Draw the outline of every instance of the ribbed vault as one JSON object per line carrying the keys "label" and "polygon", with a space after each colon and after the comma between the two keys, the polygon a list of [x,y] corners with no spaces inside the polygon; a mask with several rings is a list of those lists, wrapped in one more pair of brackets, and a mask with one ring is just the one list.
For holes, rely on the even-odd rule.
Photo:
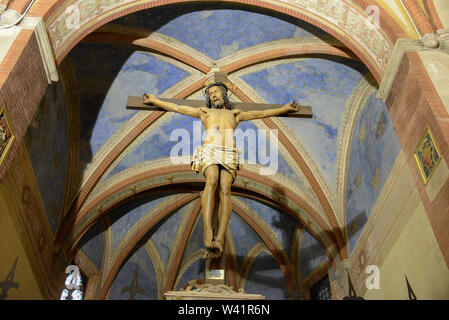
{"label": "ribbed vault", "polygon": [[[254,6],[282,13],[292,17],[306,21],[324,30],[338,39],[354,52],[368,67],[376,78],[380,80],[392,49],[392,45],[398,37],[406,37],[404,32],[386,10],[380,7],[380,29],[369,32],[357,33],[354,27],[363,29],[368,18],[368,14],[364,10],[375,1],[359,0],[355,2],[344,0],[328,0],[326,10],[320,1],[313,1],[309,3],[302,1],[243,1],[226,1],[226,3]],[[52,5],[42,3],[36,10],[47,11],[46,18],[52,42],[56,52],[56,59],[59,63],[71,49],[88,34],[104,24],[120,17],[140,10],[181,3],[187,4],[192,1],[176,1],[170,2],[165,1],[139,2],[127,1],[115,4],[98,2],[94,5],[85,5],[79,4],[75,1],[58,2]],[[79,21],[73,22],[72,10],[80,10],[83,15]],[[349,19],[354,19],[355,24],[349,23]],[[77,23],[76,27],[71,27],[72,23]],[[374,38],[368,40],[367,36]]]}
{"label": "ribbed vault", "polygon": [[[120,102],[127,90],[144,90],[143,80],[134,82],[126,77],[134,74],[143,79],[155,79],[151,88],[164,97],[200,99],[206,74],[216,66],[228,74],[235,87],[231,101],[282,103],[294,98],[304,102],[313,95],[314,121],[294,123],[283,119],[263,119],[244,125],[246,129],[274,130],[278,133],[280,168],[274,176],[259,175],[260,164],[243,166],[232,188],[234,223],[227,235],[227,261],[236,268],[227,271],[232,286],[251,285],[270,277],[254,275],[258,265],[276,266],[272,272],[283,279],[280,289],[293,296],[303,290],[304,280],[315,271],[329,265],[335,270],[339,262],[349,257],[346,212],[347,175],[351,144],[360,112],[374,98],[376,81],[380,81],[395,39],[404,33],[385,12],[380,29],[370,34],[372,43],[368,43],[348,26],[332,19],[331,12],[322,12],[318,18],[318,7],[310,7],[301,1],[295,3],[256,1],[250,6],[244,1],[230,1],[215,8],[213,3],[199,4],[190,1],[125,3],[120,6],[113,4],[84,7],[81,27],[74,29],[66,29],[66,9],[77,1],[54,4],[49,10],[46,19],[68,105],[72,111],[68,124],[72,144],[70,174],[63,213],[56,230],[56,239],[68,256],[76,259],[94,281],[91,297],[103,299],[115,296],[130,270],[138,270],[136,257],[147,257],[153,263],[147,267],[145,278],[155,280],[158,299],[165,291],[180,288],[188,275],[194,276],[200,262],[201,248],[197,246],[201,221],[201,192],[204,186],[204,176],[194,174],[187,163],[174,165],[167,156],[170,132],[179,127],[189,129],[192,120],[162,112],[128,112]],[[277,22],[288,35],[251,41],[241,35],[222,47],[221,56],[208,55],[203,46],[189,42],[188,33],[166,30],[183,19],[189,21],[198,11],[206,22],[208,15],[245,15],[257,22]],[[125,235],[118,240],[117,221],[135,215],[135,204],[143,199],[159,202],[133,225],[127,225]],[[370,3],[332,0],[334,14],[345,12],[360,22],[367,17],[364,8]],[[137,25],[143,13],[161,16],[163,11],[177,8],[181,11],[167,15],[156,31]],[[177,226],[171,243],[160,234],[168,220]],[[239,247],[243,229],[248,230],[247,248]],[[319,149],[311,138],[328,143],[328,147]],[[109,61],[90,61],[88,57],[97,54]],[[287,227],[276,221],[276,214],[292,225]],[[102,246],[101,258],[94,258],[96,246]],[[304,137],[299,129],[303,124],[311,133]],[[284,95],[277,83],[289,88]],[[310,268],[303,261],[313,261]],[[111,218],[120,212],[120,218]]]}

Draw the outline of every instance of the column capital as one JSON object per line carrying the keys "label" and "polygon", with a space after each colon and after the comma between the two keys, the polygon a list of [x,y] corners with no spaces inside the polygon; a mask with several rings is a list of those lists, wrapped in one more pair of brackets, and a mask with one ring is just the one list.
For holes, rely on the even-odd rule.
{"label": "column capital", "polygon": [[391,55],[385,72],[376,97],[385,101],[390,91],[395,78],[400,66],[403,56],[405,52],[417,51],[421,51],[426,49],[423,39],[398,39]]}
{"label": "column capital", "polygon": [[383,99],[385,101],[388,95],[399,68],[403,56],[405,52],[413,52],[438,50],[449,54],[449,28],[437,30],[435,33],[430,33],[425,35],[420,39],[398,39],[393,50],[377,94],[377,98]]}
{"label": "column capital", "polygon": [[1,15],[0,21],[0,25],[8,25],[13,24],[18,21],[21,15],[20,13],[13,9],[6,9]]}

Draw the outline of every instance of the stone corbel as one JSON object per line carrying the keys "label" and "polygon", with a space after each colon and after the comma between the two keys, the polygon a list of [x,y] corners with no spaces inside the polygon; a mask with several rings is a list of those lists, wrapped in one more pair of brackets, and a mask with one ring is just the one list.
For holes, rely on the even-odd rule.
{"label": "stone corbel", "polygon": [[424,35],[421,40],[422,40],[424,47],[428,49],[437,49],[439,46],[439,41],[438,36],[434,33],[430,33],[425,35]]}
{"label": "stone corbel", "polygon": [[2,9],[4,12],[1,11],[1,9],[0,8],[1,15],[0,21],[0,25],[9,25],[15,23],[21,16],[21,14],[15,10],[11,9],[7,9],[5,12],[6,7]]}
{"label": "stone corbel", "polygon": [[426,48],[423,40],[419,39],[398,39],[388,62],[388,64],[381,83],[378,90],[377,98],[382,99],[384,101],[386,100],[390,91],[395,78],[400,66],[404,53],[408,52],[425,50]]}

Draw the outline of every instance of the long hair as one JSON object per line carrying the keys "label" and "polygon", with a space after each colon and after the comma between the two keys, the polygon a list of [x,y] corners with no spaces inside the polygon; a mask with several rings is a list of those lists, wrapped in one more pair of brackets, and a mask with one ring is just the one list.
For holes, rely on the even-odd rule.
{"label": "long hair", "polygon": [[217,82],[206,87],[205,91],[204,89],[204,94],[206,98],[206,104],[208,108],[215,108],[213,105],[209,95],[209,89],[215,86],[217,86],[219,87],[222,94],[226,109],[232,109],[232,108],[231,104],[227,95],[227,89],[226,85],[220,82]]}

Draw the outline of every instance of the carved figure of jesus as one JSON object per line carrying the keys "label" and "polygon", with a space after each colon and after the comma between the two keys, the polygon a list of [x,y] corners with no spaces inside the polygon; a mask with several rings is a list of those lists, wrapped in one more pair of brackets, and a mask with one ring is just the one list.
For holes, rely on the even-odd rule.
{"label": "carved figure of jesus", "polygon": [[[144,94],[141,101],[146,104],[152,104],[167,111],[175,112],[200,119],[206,130],[206,137],[202,146],[198,147],[195,151],[192,163],[192,169],[197,172],[202,172],[206,180],[205,186],[202,196],[202,212],[204,228],[204,244],[207,250],[204,258],[217,258],[222,255],[224,248],[224,242],[226,231],[232,211],[231,202],[231,186],[235,179],[239,167],[238,152],[235,145],[234,130],[241,121],[277,116],[284,113],[297,112],[299,108],[295,101],[278,108],[263,110],[242,111],[238,109],[232,109],[231,105],[227,96],[227,86],[221,82],[217,82],[208,86],[205,90],[206,94],[206,106],[198,108],[161,101],[152,94]],[[216,201],[219,201],[218,210],[218,229],[215,235],[213,228],[213,218]],[[215,195],[218,187],[218,200]]]}

